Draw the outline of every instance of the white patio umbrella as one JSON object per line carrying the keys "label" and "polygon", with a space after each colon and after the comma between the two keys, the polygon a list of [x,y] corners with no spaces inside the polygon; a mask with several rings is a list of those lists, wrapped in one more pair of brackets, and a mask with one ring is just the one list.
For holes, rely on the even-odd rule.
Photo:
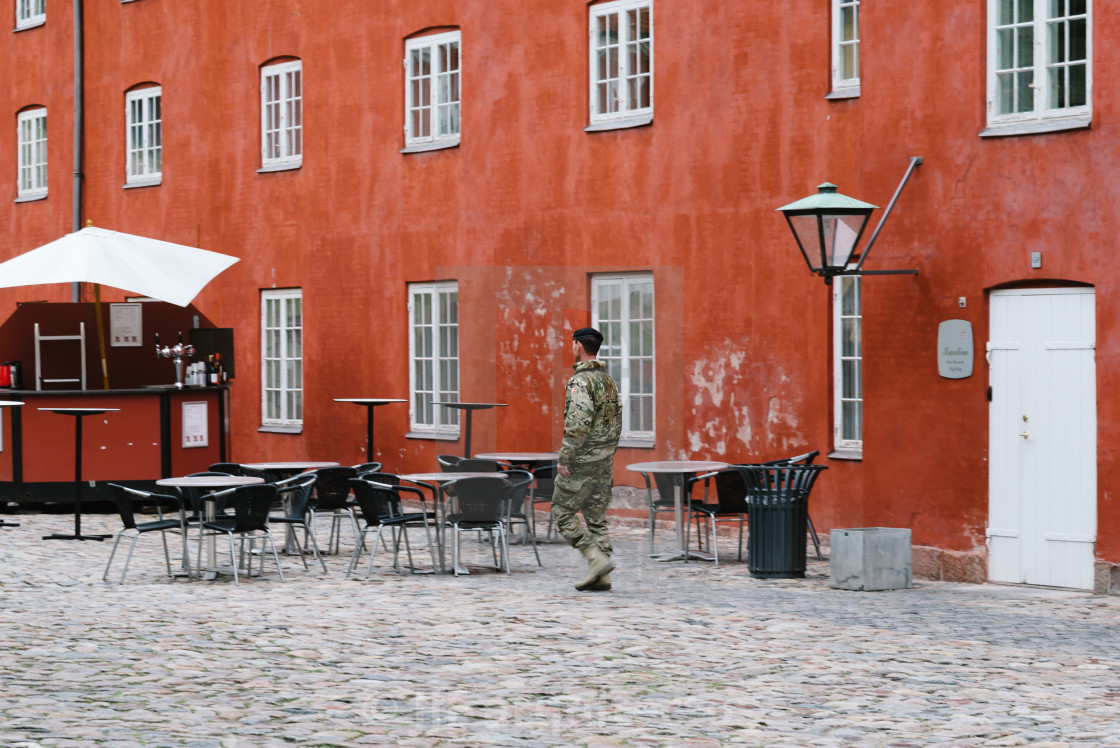
{"label": "white patio umbrella", "polygon": [[86,282],[96,284],[98,333],[104,383],[108,387],[104,339],[100,310],[100,284],[186,307],[213,278],[240,259],[235,257],[179,244],[88,226],[0,264],[0,288],[59,283]]}

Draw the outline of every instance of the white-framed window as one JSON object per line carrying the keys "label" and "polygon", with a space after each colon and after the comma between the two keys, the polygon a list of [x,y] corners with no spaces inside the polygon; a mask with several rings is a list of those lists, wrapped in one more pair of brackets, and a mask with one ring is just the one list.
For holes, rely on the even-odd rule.
{"label": "white-framed window", "polygon": [[36,108],[19,113],[17,120],[17,150],[18,154],[17,171],[17,197],[34,197],[46,195],[48,188],[47,157],[47,126],[46,122],[47,112],[46,108]]}
{"label": "white-framed window", "polygon": [[1047,122],[1058,124],[1063,120],[1086,120],[1091,114],[1092,69],[1091,16],[1092,0],[988,0],[988,124],[992,126]]}
{"label": "white-framed window", "polygon": [[302,425],[303,390],[302,359],[302,289],[297,288],[261,290],[262,425],[278,427],[298,427]]}
{"label": "white-framed window", "polygon": [[591,289],[592,325],[605,336],[598,356],[617,383],[623,407],[623,438],[652,439],[655,435],[655,358],[654,279],[651,273],[597,275],[592,278]]}
{"label": "white-framed window", "polygon": [[162,170],[162,115],[161,106],[162,96],[160,87],[150,87],[126,92],[126,179],[128,184],[160,182]]}
{"label": "white-framed window", "polygon": [[862,331],[860,278],[853,276],[838,276],[832,284],[833,296],[833,367],[834,389],[833,405],[834,415],[834,450],[848,452],[862,452],[863,401],[862,392]]}
{"label": "white-framed window", "polygon": [[859,15],[861,0],[832,0],[832,93],[839,96],[844,95],[853,97],[859,95],[860,89],[859,55],[860,49]]}
{"label": "white-framed window", "polygon": [[261,101],[262,167],[294,167],[300,165],[302,160],[302,62],[297,60],[264,66],[261,70]]}
{"label": "white-framed window", "polygon": [[410,427],[412,431],[455,434],[459,432],[458,410],[440,406],[434,403],[458,401],[459,395],[459,356],[458,285],[456,281],[409,284],[409,295]]}
{"label": "white-framed window", "polygon": [[45,6],[46,0],[16,0],[16,28],[19,29],[44,24],[46,19]]}
{"label": "white-framed window", "polygon": [[590,94],[591,124],[602,123],[644,116],[653,117],[653,33],[652,0],[616,0],[590,7]]}
{"label": "white-framed window", "polygon": [[450,146],[458,143],[460,138],[461,70],[461,34],[458,30],[407,40],[405,64],[406,76],[406,120],[405,124],[406,146],[429,144]]}

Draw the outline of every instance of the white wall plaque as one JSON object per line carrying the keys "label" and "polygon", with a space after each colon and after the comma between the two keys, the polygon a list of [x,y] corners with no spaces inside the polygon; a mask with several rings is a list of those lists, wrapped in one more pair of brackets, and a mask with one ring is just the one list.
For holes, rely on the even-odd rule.
{"label": "white wall plaque", "polygon": [[142,305],[138,303],[111,303],[110,308],[110,347],[140,347],[142,343]]}
{"label": "white wall plaque", "polygon": [[962,379],[971,376],[973,372],[974,348],[971,322],[964,320],[946,320],[939,323],[937,349],[938,372],[941,377],[952,379]]}
{"label": "white wall plaque", "polygon": [[182,402],[182,448],[208,447],[208,402]]}

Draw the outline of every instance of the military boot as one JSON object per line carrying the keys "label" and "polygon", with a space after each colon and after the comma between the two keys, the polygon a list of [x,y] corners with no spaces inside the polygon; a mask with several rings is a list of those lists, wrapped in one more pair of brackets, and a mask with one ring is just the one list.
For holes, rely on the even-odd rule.
{"label": "military boot", "polygon": [[612,588],[611,582],[609,574],[605,574],[593,585],[586,590],[589,591],[610,591]]}
{"label": "military boot", "polygon": [[587,576],[579,583],[574,586],[579,592],[591,589],[602,577],[608,574],[615,568],[609,556],[596,546],[590,547],[581,549],[588,561],[589,567]]}

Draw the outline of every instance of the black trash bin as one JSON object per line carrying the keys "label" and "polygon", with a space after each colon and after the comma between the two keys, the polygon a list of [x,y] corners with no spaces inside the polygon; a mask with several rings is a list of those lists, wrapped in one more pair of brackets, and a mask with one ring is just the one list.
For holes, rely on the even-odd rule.
{"label": "black trash bin", "polygon": [[745,474],[749,487],[747,499],[748,515],[748,569],[752,576],[762,578],[804,578],[806,569],[806,536],[808,525],[808,503],[810,491],[819,473],[828,467],[821,465],[748,465],[740,468]]}

